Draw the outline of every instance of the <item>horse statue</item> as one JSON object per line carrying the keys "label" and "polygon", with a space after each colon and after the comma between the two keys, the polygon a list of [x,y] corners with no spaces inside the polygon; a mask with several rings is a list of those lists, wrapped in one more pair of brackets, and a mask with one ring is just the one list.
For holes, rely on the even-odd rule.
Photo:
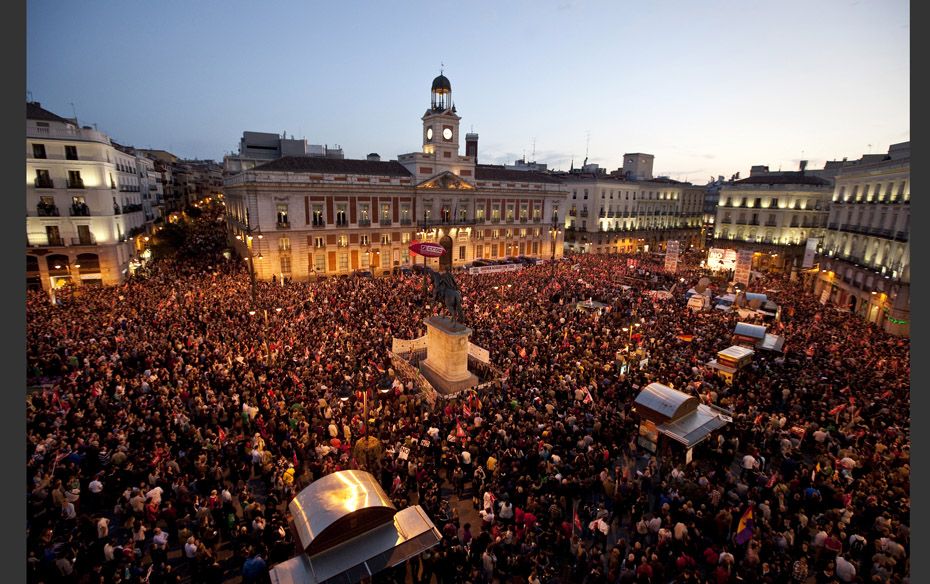
{"label": "horse statue", "polygon": [[460,322],[464,317],[462,306],[462,297],[454,278],[450,272],[440,273],[428,268],[428,272],[432,281],[433,289],[433,300],[444,304],[450,316],[453,323]]}

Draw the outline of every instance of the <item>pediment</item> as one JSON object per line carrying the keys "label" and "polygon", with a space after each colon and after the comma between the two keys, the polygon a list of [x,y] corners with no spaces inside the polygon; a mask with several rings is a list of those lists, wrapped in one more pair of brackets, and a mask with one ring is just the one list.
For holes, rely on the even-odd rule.
{"label": "pediment", "polygon": [[425,180],[416,186],[417,189],[456,190],[474,190],[475,186],[457,175],[449,171],[445,172]]}

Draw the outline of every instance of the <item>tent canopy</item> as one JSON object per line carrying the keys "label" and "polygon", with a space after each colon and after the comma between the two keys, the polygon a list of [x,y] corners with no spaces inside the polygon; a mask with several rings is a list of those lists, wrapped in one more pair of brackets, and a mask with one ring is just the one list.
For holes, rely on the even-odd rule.
{"label": "tent canopy", "polygon": [[750,338],[760,340],[764,338],[766,333],[766,327],[761,325],[756,325],[743,322],[739,322],[736,326],[733,334],[736,335]]}
{"label": "tent canopy", "polygon": [[700,403],[697,409],[680,418],[657,426],[658,431],[682,444],[687,448],[691,448],[705,439],[714,431],[724,426],[728,421],[719,411]]}

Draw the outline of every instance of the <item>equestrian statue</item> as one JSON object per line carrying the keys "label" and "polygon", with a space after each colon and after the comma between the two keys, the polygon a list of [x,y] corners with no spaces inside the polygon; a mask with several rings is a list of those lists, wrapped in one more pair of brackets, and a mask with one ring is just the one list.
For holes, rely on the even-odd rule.
{"label": "equestrian statue", "polygon": [[427,268],[433,287],[433,300],[444,304],[450,316],[453,323],[460,322],[463,320],[464,316],[462,308],[462,296],[460,291],[451,272],[440,273],[434,270]]}

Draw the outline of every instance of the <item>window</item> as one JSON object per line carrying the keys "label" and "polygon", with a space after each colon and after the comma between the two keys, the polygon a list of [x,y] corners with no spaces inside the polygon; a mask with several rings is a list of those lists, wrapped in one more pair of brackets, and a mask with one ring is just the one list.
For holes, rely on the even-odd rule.
{"label": "window", "polygon": [[411,241],[411,233],[409,232],[403,232],[401,235],[401,242],[404,244],[409,244]]}
{"label": "window", "polygon": [[78,160],[78,158],[76,146],[70,145],[66,145],[65,148],[66,160]]}
{"label": "window", "polygon": [[903,198],[905,193],[906,181],[902,181],[899,185],[897,196]]}
{"label": "window", "polygon": [[391,243],[391,234],[389,233],[382,233],[381,235],[380,242],[381,240],[381,245],[390,245]]}
{"label": "window", "polygon": [[315,254],[314,259],[315,260],[314,269],[316,272],[321,273],[325,272],[325,255],[321,253]]}
{"label": "window", "polygon": [[411,218],[410,203],[401,203],[400,208],[400,214],[401,224],[411,224]]}
{"label": "window", "polygon": [[603,199],[601,200],[606,199],[606,190],[602,189],[601,198]]}
{"label": "window", "polygon": [[370,244],[370,238],[369,234],[361,234],[359,237],[359,244],[362,246],[369,246]]}
{"label": "window", "polygon": [[338,236],[337,245],[340,247],[347,247],[348,245],[348,236],[346,235],[340,235]]}
{"label": "window", "polygon": [[493,230],[492,231],[492,239],[499,239],[500,237],[500,231],[499,229],[495,229]]}
{"label": "window", "polygon": [[347,226],[348,223],[347,218],[347,203],[340,203],[336,205],[335,217],[336,225],[339,226]]}
{"label": "window", "polygon": [[463,223],[467,221],[467,207],[462,207],[458,208],[458,220]]}
{"label": "window", "polygon": [[323,208],[322,204],[313,204],[311,213],[312,219],[312,225],[315,227],[325,227],[325,221],[323,213]]}
{"label": "window", "polygon": [[542,209],[540,205],[534,205],[533,210],[533,220],[537,222],[541,220]]}
{"label": "window", "polygon": [[521,228],[520,231],[519,236],[522,238],[526,238],[527,236],[528,230],[525,228]]}
{"label": "window", "polygon": [[84,188],[83,181],[80,175],[80,171],[68,171],[68,188]]}
{"label": "window", "polygon": [[281,237],[278,241],[278,247],[279,251],[290,251],[291,247],[290,241],[288,237]]}
{"label": "window", "polygon": [[588,198],[588,190],[586,189],[584,189],[584,197],[583,197],[586,201]]}
{"label": "window", "polygon": [[291,271],[291,259],[289,255],[280,255],[280,270],[283,275],[290,275]]}
{"label": "window", "polygon": [[519,215],[520,220],[525,222],[528,218],[528,212],[529,214],[528,205],[524,203],[520,205],[520,211],[519,209],[520,217]]}
{"label": "window", "polygon": [[773,197],[770,202],[770,208],[778,208],[778,199],[777,197]]}
{"label": "window", "polygon": [[479,205],[475,211],[475,217],[476,221],[481,222],[485,221],[485,209],[484,205]]}
{"label": "window", "polygon": [[390,203],[382,203],[381,206],[380,221],[382,225],[391,225],[391,210]]}
{"label": "window", "polygon": [[280,227],[289,227],[288,212],[288,205],[280,203],[276,205],[276,209],[277,225]]}
{"label": "window", "polygon": [[577,199],[577,191],[572,190],[572,199]]}
{"label": "window", "polygon": [[348,271],[348,254],[344,253],[340,253],[338,256],[338,271]]}
{"label": "window", "polygon": [[465,260],[466,258],[466,247],[464,246],[459,246],[458,251],[459,251],[458,258],[460,260]]}
{"label": "window", "polygon": [[358,225],[370,225],[370,203],[359,203],[359,218]]}
{"label": "window", "polygon": [[501,204],[497,203],[492,204],[491,217],[492,222],[498,222],[500,219],[500,205]]}
{"label": "window", "polygon": [[33,144],[33,158],[39,159],[43,159],[47,158],[44,144]]}
{"label": "window", "polygon": [[38,188],[53,188],[53,183],[50,177],[48,170],[44,169],[36,169],[36,173],[35,186]]}
{"label": "window", "polygon": [[506,209],[506,221],[511,223],[514,219],[514,205],[512,204],[507,204]]}

